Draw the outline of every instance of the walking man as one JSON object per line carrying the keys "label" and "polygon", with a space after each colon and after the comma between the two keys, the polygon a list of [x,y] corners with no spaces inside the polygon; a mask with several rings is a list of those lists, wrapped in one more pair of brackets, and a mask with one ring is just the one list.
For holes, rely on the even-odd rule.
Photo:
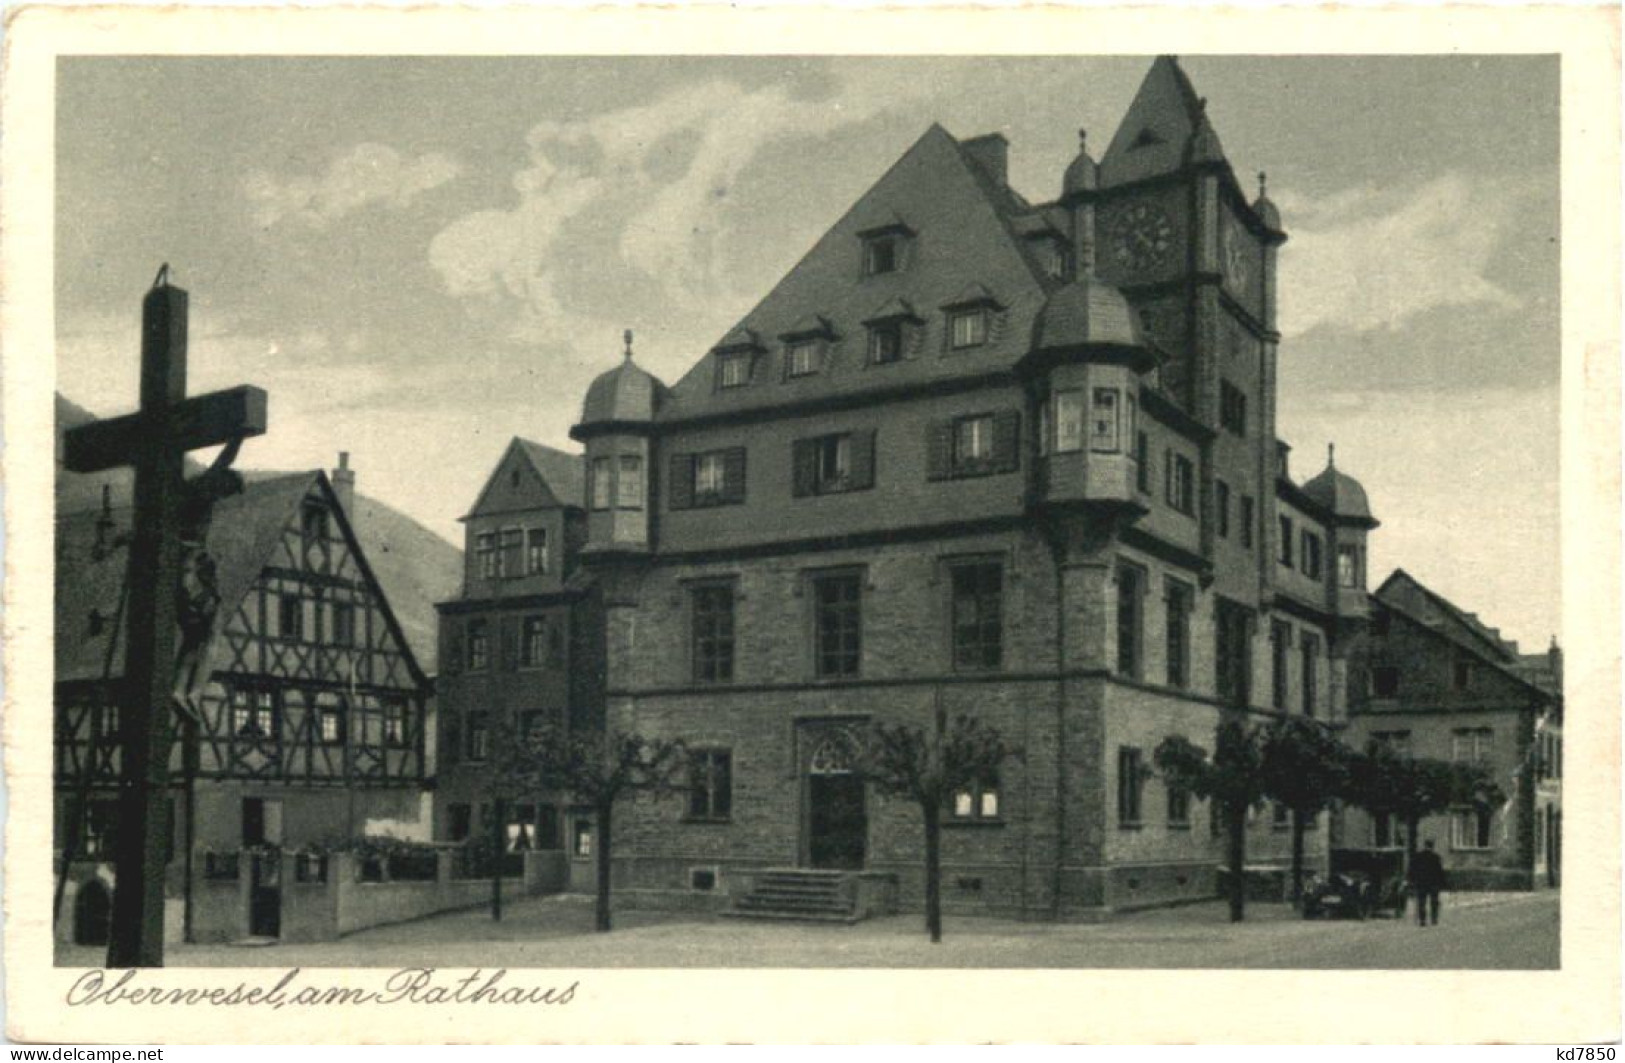
{"label": "walking man", "polygon": [[1418,926],[1437,925],[1441,891],[1444,885],[1445,876],[1441,859],[1434,848],[1434,843],[1431,839],[1424,842],[1425,848],[1413,856],[1409,873],[1412,887],[1416,898]]}

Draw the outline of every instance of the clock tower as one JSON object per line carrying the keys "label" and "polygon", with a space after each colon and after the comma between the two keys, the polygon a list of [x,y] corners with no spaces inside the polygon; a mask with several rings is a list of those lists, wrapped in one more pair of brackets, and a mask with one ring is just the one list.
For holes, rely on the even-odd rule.
{"label": "clock tower", "polygon": [[1153,63],[1102,159],[1093,186],[1070,191],[1065,200],[1079,222],[1093,221],[1096,270],[1100,279],[1122,291],[1138,315],[1147,342],[1158,354],[1155,389],[1211,433],[1200,463],[1199,493],[1203,554],[1217,562],[1216,552],[1238,548],[1239,535],[1215,536],[1216,530],[1247,519],[1254,557],[1216,566],[1225,593],[1253,603],[1267,596],[1271,572],[1274,486],[1279,472],[1275,441],[1276,322],[1274,301],[1276,248],[1286,239],[1275,210],[1266,198],[1250,204],[1237,180],[1202,100],[1174,57],[1163,56]]}

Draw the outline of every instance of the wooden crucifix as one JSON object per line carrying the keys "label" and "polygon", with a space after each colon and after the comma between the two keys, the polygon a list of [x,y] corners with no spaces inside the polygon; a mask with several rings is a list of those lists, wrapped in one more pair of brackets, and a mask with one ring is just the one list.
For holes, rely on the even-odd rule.
{"label": "wooden crucifix", "polygon": [[267,399],[263,390],[248,385],[186,399],[188,293],[168,284],[167,263],[144,299],[139,412],[89,424],[65,432],[64,466],[73,472],[94,472],[122,466],[134,466],[134,514],[129,561],[125,661],[119,690],[122,774],[115,862],[116,877],[107,963],[109,967],[163,966],[164,892],[168,835],[169,766],[179,630],[184,526],[189,517],[195,522],[198,499],[183,477],[186,452],[226,443],[225,462],[234,457],[242,439],[265,432]]}

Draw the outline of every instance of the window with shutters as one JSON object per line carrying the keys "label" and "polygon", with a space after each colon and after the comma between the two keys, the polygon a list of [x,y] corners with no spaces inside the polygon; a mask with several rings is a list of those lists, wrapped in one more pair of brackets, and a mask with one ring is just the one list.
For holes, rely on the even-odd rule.
{"label": "window with shutters", "polygon": [[692,820],[727,821],[731,815],[732,782],[731,751],[726,749],[694,749],[689,752],[689,801],[687,818]]}
{"label": "window with shutters", "polygon": [[875,449],[875,429],[844,433],[836,433],[795,441],[792,448],[793,474],[793,494],[797,497],[845,492],[870,488],[874,485]]}
{"label": "window with shutters", "polygon": [[691,619],[693,680],[702,683],[730,683],[734,676],[734,590],[730,583],[697,585],[691,589]]}
{"label": "window with shutters", "polygon": [[1143,659],[1143,595],[1145,590],[1146,572],[1139,566],[1121,562],[1117,568],[1116,584],[1117,674],[1131,678],[1140,679]]}
{"label": "window with shutters", "polygon": [[745,500],[745,447],[734,447],[699,453],[681,453],[672,455],[669,496],[669,507],[674,510],[740,503]]}
{"label": "window with shutters", "polygon": [[996,670],[1002,665],[1002,638],[1003,596],[1002,564],[997,561],[967,561],[951,564],[951,615],[953,662],[956,670],[969,671]]}
{"label": "window with shutters", "polygon": [[927,479],[938,480],[1012,472],[1019,468],[1020,442],[1020,415],[1012,410],[979,414],[934,422],[927,426]]}
{"label": "window with shutters", "polygon": [[820,677],[851,677],[859,674],[861,662],[861,574],[856,572],[820,574],[812,578],[815,642],[814,653],[816,674]]}

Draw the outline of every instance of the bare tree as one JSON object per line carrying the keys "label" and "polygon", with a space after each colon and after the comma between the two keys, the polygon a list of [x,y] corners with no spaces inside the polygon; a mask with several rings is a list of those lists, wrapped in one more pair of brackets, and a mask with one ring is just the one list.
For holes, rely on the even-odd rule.
{"label": "bare tree", "polygon": [[931,941],[939,944],[942,936],[940,845],[942,811],[959,793],[998,785],[1000,764],[1020,753],[1005,744],[998,731],[969,716],[961,715],[948,724],[944,710],[938,707],[931,731],[906,725],[875,724],[861,757],[862,771],[882,795],[910,800],[920,807],[924,824],[925,852],[926,922]]}
{"label": "bare tree", "polygon": [[523,738],[524,754],[536,790],[554,791],[594,810],[597,871],[595,930],[605,933],[611,929],[611,864],[613,813],[618,801],[682,790],[683,746],[680,741],[618,732],[575,732],[554,726],[539,729]]}
{"label": "bare tree", "polygon": [[1226,719],[1218,727],[1215,753],[1210,759],[1207,750],[1178,735],[1164,739],[1153,753],[1154,764],[1172,784],[1202,798],[1214,800],[1226,826],[1228,849],[1230,922],[1242,922],[1245,914],[1245,856],[1247,811],[1265,798],[1261,732],[1255,728],[1248,728],[1239,719]]}
{"label": "bare tree", "polygon": [[1261,761],[1265,792],[1288,808],[1292,818],[1291,898],[1294,905],[1301,902],[1304,864],[1304,841],[1306,825],[1345,791],[1352,751],[1335,739],[1325,727],[1305,717],[1291,716],[1278,719],[1269,726],[1262,736]]}

